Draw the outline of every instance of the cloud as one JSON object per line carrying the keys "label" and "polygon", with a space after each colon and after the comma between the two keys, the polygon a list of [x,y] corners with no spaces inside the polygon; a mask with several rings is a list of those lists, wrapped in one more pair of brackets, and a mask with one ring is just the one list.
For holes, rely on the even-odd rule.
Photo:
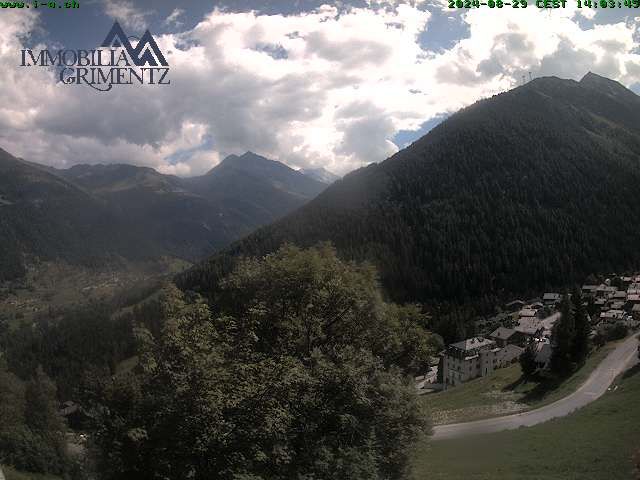
{"label": "cloud", "polygon": [[[519,83],[523,74],[552,75],[577,79],[590,69],[630,85],[640,82],[640,59],[634,39],[639,23],[625,20],[610,24],[580,25],[576,11],[568,7],[550,14],[533,8],[524,14],[513,9],[472,9],[457,20],[465,23],[464,35],[445,49],[440,43],[433,51],[421,41],[434,27],[431,20],[445,16],[448,5],[431,4],[429,12],[421,2],[408,3],[387,1],[356,8],[324,6],[312,11],[286,15],[212,10],[191,30],[155,36],[171,67],[171,86],[117,86],[109,93],[99,93],[87,87],[55,84],[54,71],[16,67],[24,38],[37,26],[38,16],[29,12],[3,14],[0,18],[0,94],[0,147],[31,160],[64,167],[75,163],[130,162],[153,167],[170,174],[192,175],[206,172],[228,154],[251,150],[295,167],[321,166],[340,174],[371,162],[381,161],[399,149],[393,141],[400,132],[419,131],[431,119],[442,117],[479,99],[506,90]],[[135,10],[127,17],[142,22],[148,15]],[[177,8],[165,21],[177,22],[181,18]],[[119,16],[133,4],[111,1],[120,6]]]}
{"label": "cloud", "polygon": [[104,4],[104,10],[106,15],[121,23],[126,27],[136,31],[142,31],[146,29],[148,25],[147,18],[150,14],[149,12],[142,11],[135,7],[133,3],[129,0],[106,0]]}
{"label": "cloud", "polygon": [[169,16],[165,19],[164,24],[170,26],[180,27],[183,23],[178,19],[184,14],[184,10],[180,8],[175,8]]}

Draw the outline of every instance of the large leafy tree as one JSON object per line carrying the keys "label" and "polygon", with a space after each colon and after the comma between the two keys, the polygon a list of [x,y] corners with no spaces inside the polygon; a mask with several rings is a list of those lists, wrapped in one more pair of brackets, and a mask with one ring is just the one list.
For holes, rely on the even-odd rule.
{"label": "large leafy tree", "polygon": [[143,347],[137,374],[115,380],[104,390],[105,406],[98,442],[103,448],[103,470],[108,478],[283,479],[395,479],[405,477],[411,447],[427,427],[412,384],[402,373],[420,370],[435,346],[422,325],[425,321],[418,309],[387,304],[381,298],[373,268],[340,261],[332,248],[325,246],[304,250],[289,246],[261,259],[245,259],[221,283],[213,306],[171,287],[165,291],[166,322],[159,336],[140,330]]}
{"label": "large leafy tree", "polygon": [[66,452],[65,425],[57,410],[56,385],[38,368],[33,378],[25,383],[8,371],[4,359],[0,359],[0,460],[3,464],[34,472],[61,474],[68,474],[71,466]]}

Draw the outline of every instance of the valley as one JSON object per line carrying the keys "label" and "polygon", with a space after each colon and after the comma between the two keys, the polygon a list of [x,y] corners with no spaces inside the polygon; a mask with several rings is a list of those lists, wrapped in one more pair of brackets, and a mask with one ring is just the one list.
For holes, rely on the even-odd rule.
{"label": "valley", "polygon": [[[0,151],[0,345],[3,353],[0,369],[0,448],[8,479],[50,474],[55,478],[175,478],[188,470],[192,479],[287,479],[493,478],[494,470],[516,479],[530,460],[512,440],[551,456],[539,478],[558,479],[567,465],[538,441],[542,435],[560,435],[560,424],[586,429],[600,405],[613,405],[608,384],[635,351],[635,339],[615,342],[637,326],[637,268],[640,263],[640,215],[636,207],[640,192],[640,98],[617,82],[589,73],[579,82],[551,77],[540,78],[462,109],[402,151],[340,178],[319,167],[299,171],[256,154],[229,155],[204,175],[184,178],[129,164],[79,164],[63,170],[36,164]],[[476,460],[468,430],[484,425],[496,430],[530,424],[530,428],[488,434],[477,475],[468,470]],[[445,391],[418,396],[414,380],[441,361]],[[634,368],[613,392],[634,392]],[[603,452],[608,462],[633,455],[630,448]],[[584,400],[584,389],[595,384],[603,398]],[[599,467],[584,467],[581,478],[597,478]],[[602,424],[621,422],[611,406]]]}
{"label": "valley", "polygon": [[179,259],[164,257],[156,260],[145,262],[128,262],[123,259],[110,265],[110,268],[98,269],[90,268],[59,262],[41,262],[27,267],[25,276],[21,279],[3,282],[0,286],[0,321],[7,322],[9,326],[15,326],[23,322],[28,324],[38,317],[45,315],[56,317],[68,308],[84,307],[124,296],[133,289],[152,289],[164,279],[168,279],[190,267],[190,263]]}

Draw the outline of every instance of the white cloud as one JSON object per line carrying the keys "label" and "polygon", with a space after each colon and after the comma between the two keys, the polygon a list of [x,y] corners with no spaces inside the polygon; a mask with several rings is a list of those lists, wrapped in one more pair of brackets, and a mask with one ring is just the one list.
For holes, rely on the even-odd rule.
{"label": "white cloud", "polygon": [[129,162],[152,166],[164,172],[185,175],[204,173],[226,155],[249,150],[284,161],[294,167],[323,166],[340,174],[398,151],[392,140],[399,130],[417,130],[425,121],[514,86],[526,72],[578,79],[589,69],[629,84],[640,82],[640,59],[633,38],[638,24],[624,21],[583,30],[575,20],[576,12],[570,8],[549,13],[533,8],[521,13],[515,9],[472,9],[462,17],[469,26],[469,35],[444,52],[423,51],[417,37],[429,26],[430,14],[414,3],[388,2],[340,11],[330,6],[297,15],[262,15],[255,12],[236,13],[214,10],[191,31],[156,37],[171,66],[171,86],[117,86],[109,93],[98,93],[87,87],[56,85],[52,72],[17,67],[21,36],[34,29],[36,15],[0,16],[0,84],[9,86],[0,91],[0,146],[26,158],[61,166],[81,162]]}
{"label": "white cloud", "polygon": [[180,27],[183,23],[178,19],[184,14],[184,10],[180,8],[175,8],[169,16],[164,21],[165,25],[172,25],[176,27]]}
{"label": "white cloud", "polygon": [[144,31],[147,27],[147,17],[151,14],[135,7],[132,1],[128,0],[106,0],[104,6],[105,8],[105,12],[108,16],[121,23],[126,27],[136,31]]}

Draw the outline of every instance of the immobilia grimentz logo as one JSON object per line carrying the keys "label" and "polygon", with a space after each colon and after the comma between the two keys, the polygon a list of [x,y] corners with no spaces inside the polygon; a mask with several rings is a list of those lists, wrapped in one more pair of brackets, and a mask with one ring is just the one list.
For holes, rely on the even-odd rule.
{"label": "immobilia grimentz logo", "polygon": [[[87,50],[71,50],[67,49],[52,51],[47,49],[36,52],[30,49],[22,49],[22,67],[57,67],[60,82],[66,85],[87,85],[99,91],[110,91],[114,85],[131,85],[135,84],[154,85],[171,85],[168,78],[169,64],[148,29],[139,40],[135,37],[128,37],[116,21],[99,49]],[[135,47],[131,44],[130,39],[138,40]]]}

